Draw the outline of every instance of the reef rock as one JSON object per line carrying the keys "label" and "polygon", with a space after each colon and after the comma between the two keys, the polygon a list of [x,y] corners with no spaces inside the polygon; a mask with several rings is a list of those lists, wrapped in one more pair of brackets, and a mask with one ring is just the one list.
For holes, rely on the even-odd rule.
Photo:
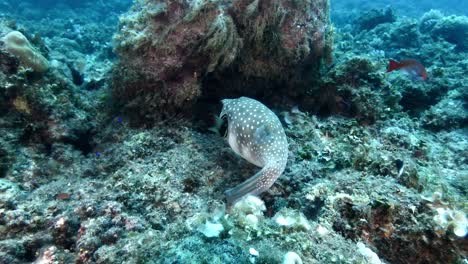
{"label": "reef rock", "polygon": [[[153,1],[137,1],[129,12],[120,18],[120,31],[115,35],[116,51],[120,59],[114,68],[112,80],[115,98],[136,116],[151,120],[186,111],[205,91],[206,87],[217,87],[209,91],[219,98],[226,96],[228,90],[261,92],[272,87],[267,85],[253,86],[237,80],[248,80],[257,79],[276,84],[295,83],[288,81],[302,79],[297,77],[312,65],[319,65],[323,58],[330,58],[332,29],[329,20],[329,8],[327,0],[303,1],[280,0],[190,1],[185,0],[169,1]],[[206,79],[215,80],[216,84],[206,85]],[[313,75],[313,71],[306,74]]]}

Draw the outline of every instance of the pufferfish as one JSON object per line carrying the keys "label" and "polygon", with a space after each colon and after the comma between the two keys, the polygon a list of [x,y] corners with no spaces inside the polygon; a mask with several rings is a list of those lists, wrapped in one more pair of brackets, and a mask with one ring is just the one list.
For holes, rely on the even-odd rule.
{"label": "pufferfish", "polygon": [[244,196],[248,194],[253,195],[257,195],[269,189],[280,175],[282,174],[286,166],[288,155],[288,142],[284,130],[280,121],[276,115],[267,107],[261,103],[253,99],[245,97],[241,97],[237,99],[226,99],[222,100],[223,107],[219,118],[227,117],[227,141],[234,152],[262,169],[254,175],[239,185],[225,192],[228,204],[231,205]]}

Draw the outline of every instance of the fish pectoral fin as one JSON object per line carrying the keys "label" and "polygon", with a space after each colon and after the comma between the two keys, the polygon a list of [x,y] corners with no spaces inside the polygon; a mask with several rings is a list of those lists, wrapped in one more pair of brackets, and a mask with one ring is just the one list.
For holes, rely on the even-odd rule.
{"label": "fish pectoral fin", "polygon": [[253,136],[253,139],[256,144],[263,144],[264,142],[268,142],[268,141],[272,136],[273,135],[271,127],[267,124],[263,124],[257,128],[256,129]]}
{"label": "fish pectoral fin", "polygon": [[248,179],[242,183],[235,187],[226,191],[225,193],[227,200],[228,206],[233,204],[244,196],[248,194],[253,195],[257,195],[269,189],[273,184],[282,172],[283,171],[276,167],[270,166],[265,166],[264,168]]}

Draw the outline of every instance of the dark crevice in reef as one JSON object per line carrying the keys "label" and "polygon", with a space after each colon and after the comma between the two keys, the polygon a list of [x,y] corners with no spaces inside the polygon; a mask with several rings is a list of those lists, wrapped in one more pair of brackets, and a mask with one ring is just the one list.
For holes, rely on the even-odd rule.
{"label": "dark crevice in reef", "polygon": [[95,133],[92,131],[83,131],[85,132],[78,133],[72,137],[65,137],[63,140],[64,143],[72,145],[74,148],[82,152],[83,155],[86,155],[92,152],[95,147],[95,143],[93,142],[93,138]]}
{"label": "dark crevice in reef", "polygon": [[260,78],[239,78],[238,73],[234,71],[225,71],[222,75],[216,74],[209,74],[202,80],[202,93],[195,103],[192,107],[192,119],[201,124],[204,130],[214,126],[222,108],[221,100],[226,99],[236,98],[244,96],[256,99],[275,110],[280,106],[286,96],[283,97],[278,95],[285,94],[281,91],[286,88],[286,83],[276,83]]}
{"label": "dark crevice in reef", "polygon": [[70,70],[72,78],[73,83],[78,86],[82,85],[84,82],[84,75],[79,71],[70,63],[68,63],[67,66]]}
{"label": "dark crevice in reef", "polygon": [[306,219],[310,219],[314,220],[317,219],[317,218],[321,212],[324,205],[325,205],[325,201],[321,199],[316,198],[312,203],[307,204],[307,207],[304,208],[304,215],[308,218]]}
{"label": "dark crevice in reef", "polygon": [[11,162],[8,154],[6,150],[2,149],[3,145],[1,148],[0,146],[0,178],[4,178],[6,175],[8,171],[10,162]]}
{"label": "dark crevice in reef", "polygon": [[283,98],[285,93],[288,89],[288,82],[279,80],[269,80],[262,78],[250,77],[248,78],[242,77],[240,72],[233,70],[215,74],[211,73],[206,76],[202,81],[202,95],[197,99],[197,104],[208,104],[206,103],[214,104],[218,103],[219,104],[222,99],[231,98],[236,98],[242,96],[251,97],[266,103],[270,104],[278,101],[278,98]]}

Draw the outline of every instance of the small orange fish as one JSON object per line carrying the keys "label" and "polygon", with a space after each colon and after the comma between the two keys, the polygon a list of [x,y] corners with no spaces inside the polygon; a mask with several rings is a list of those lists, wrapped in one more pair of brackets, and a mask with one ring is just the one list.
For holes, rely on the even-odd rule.
{"label": "small orange fish", "polygon": [[417,80],[421,80],[423,81],[427,79],[428,77],[425,67],[418,61],[414,59],[408,59],[402,60],[399,62],[391,59],[390,58],[388,67],[386,72],[390,72],[396,70],[402,70],[408,73],[413,79]]}

